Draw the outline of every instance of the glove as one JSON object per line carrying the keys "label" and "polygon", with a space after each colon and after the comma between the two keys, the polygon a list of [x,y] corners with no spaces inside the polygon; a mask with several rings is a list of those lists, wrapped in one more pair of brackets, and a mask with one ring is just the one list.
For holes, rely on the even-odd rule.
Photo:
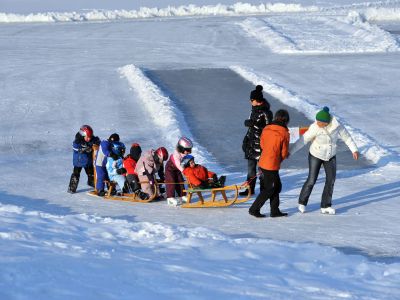
{"label": "glove", "polygon": [[212,178],[213,182],[214,183],[215,183],[219,182],[218,178],[216,174],[214,174]]}
{"label": "glove", "polygon": [[124,168],[121,168],[116,170],[117,174],[122,175],[126,173],[128,171]]}
{"label": "glove", "polygon": [[253,120],[249,119],[248,119],[244,121],[244,125],[247,127],[252,127],[254,124]]}

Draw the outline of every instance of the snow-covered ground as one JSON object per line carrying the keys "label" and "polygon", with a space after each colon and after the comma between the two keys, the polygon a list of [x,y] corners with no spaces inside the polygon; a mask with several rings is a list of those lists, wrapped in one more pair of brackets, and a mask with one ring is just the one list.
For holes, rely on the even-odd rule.
{"label": "snow-covered ground", "polygon": [[[2,0],[0,5],[0,162],[2,173],[0,184],[0,299],[342,299],[400,299],[400,230],[398,214],[400,210],[400,156],[398,113],[400,106],[400,16],[400,1],[309,1],[260,3],[256,1],[238,4],[233,1],[194,0],[192,7],[183,1],[101,1],[55,1]],[[302,168],[288,166],[281,171],[283,186],[281,209],[289,213],[288,218],[258,220],[247,215],[248,203],[222,209],[188,209],[168,207],[164,201],[147,204],[118,203],[88,196],[83,173],[77,195],[66,194],[72,163],[71,142],[80,125],[90,124],[102,139],[117,131],[127,145],[138,141],[145,150],[163,145],[172,151],[179,135],[188,135],[195,141],[195,158],[217,172],[228,174],[228,183],[244,182],[246,163],[237,142],[229,137],[244,133],[243,120],[251,109],[238,111],[236,102],[247,103],[249,91],[242,87],[263,84],[266,93],[312,119],[319,108],[327,104],[353,135],[368,165],[355,163],[353,168],[339,169],[334,194],[335,216],[320,215],[319,206],[324,176],[317,183],[305,215],[297,213],[297,197],[307,175],[306,158]],[[243,85],[230,85],[229,76],[216,77],[221,86],[221,97],[215,100],[226,114],[226,138],[213,135],[214,130],[221,132],[221,120],[213,120],[213,106],[178,99],[160,82],[152,82],[148,70],[196,70],[200,69],[228,70],[243,79]],[[207,128],[199,131],[189,114],[196,109],[210,110]],[[233,173],[216,152],[226,147],[239,157]],[[198,91],[205,97],[219,93],[200,80]],[[208,146],[226,142],[224,147]]]}

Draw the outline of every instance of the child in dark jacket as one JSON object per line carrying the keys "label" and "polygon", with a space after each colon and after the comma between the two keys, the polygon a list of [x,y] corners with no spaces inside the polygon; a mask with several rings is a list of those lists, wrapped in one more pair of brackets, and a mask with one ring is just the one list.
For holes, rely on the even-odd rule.
{"label": "child in dark jacket", "polygon": [[141,191],[138,176],[135,170],[138,161],[139,161],[142,151],[141,146],[137,143],[133,143],[130,149],[130,153],[124,158],[123,165],[127,172],[126,175],[127,185],[127,189],[129,193],[134,192],[140,199],[145,200],[149,198],[149,195]]}
{"label": "child in dark jacket", "polygon": [[226,177],[222,176],[218,179],[217,175],[213,172],[209,171],[206,167],[195,163],[193,155],[186,155],[182,160],[181,165],[183,169],[183,173],[186,177],[190,185],[196,188],[214,188],[223,187],[225,183]]}
{"label": "child in dark jacket", "polygon": [[99,145],[100,141],[98,137],[93,135],[93,129],[88,125],[83,125],[80,129],[76,134],[73,143],[73,172],[71,176],[69,185],[68,190],[69,193],[75,193],[77,189],[79,181],[82,168],[84,168],[88,178],[87,183],[90,186],[94,187],[94,180],[93,155],[93,145]]}

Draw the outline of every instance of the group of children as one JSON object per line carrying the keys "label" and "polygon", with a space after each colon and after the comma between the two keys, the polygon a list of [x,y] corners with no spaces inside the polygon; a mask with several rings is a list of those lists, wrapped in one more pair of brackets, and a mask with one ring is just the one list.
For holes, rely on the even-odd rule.
{"label": "group of children", "polygon": [[[168,150],[164,147],[160,147],[155,150],[151,149],[143,153],[139,143],[132,143],[129,154],[125,156],[126,147],[117,133],[113,133],[108,139],[102,141],[93,134],[93,129],[88,125],[83,125],[76,134],[73,144],[73,171],[68,189],[68,193],[75,193],[77,189],[81,170],[84,168],[88,177],[88,185],[96,188],[97,196],[105,196],[107,192],[105,191],[106,183],[111,181],[116,183],[115,193],[119,195],[133,193],[142,200],[160,196],[166,192],[167,202],[171,205],[178,205],[187,199],[184,194],[184,175],[189,185],[195,188],[202,188],[223,187],[225,182],[225,175],[218,178],[216,174],[207,170],[204,166],[199,165],[194,162],[194,158],[191,154],[193,146],[192,141],[186,137],[181,137],[178,141],[174,152],[169,156]],[[93,162],[93,145],[99,146]],[[97,179],[94,183],[94,166],[96,171]],[[161,185],[166,184],[166,189]]]}

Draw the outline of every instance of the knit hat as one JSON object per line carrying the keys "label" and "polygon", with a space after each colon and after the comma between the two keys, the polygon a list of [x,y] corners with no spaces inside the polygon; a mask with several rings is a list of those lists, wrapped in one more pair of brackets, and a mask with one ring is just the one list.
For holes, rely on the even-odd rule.
{"label": "knit hat", "polygon": [[137,143],[133,143],[130,149],[130,154],[132,158],[136,161],[138,161],[141,155],[142,151],[142,150],[139,144]]}
{"label": "knit hat", "polygon": [[321,122],[328,123],[330,122],[331,118],[331,116],[329,112],[329,108],[325,106],[323,109],[316,114],[316,120]]}
{"label": "knit hat", "polygon": [[119,142],[120,140],[120,138],[118,134],[116,133],[112,133],[114,134],[111,134],[108,140],[108,141],[113,142]]}
{"label": "knit hat", "polygon": [[262,92],[263,90],[263,86],[259,85],[257,85],[255,89],[256,90],[251,91],[250,96],[250,100],[254,99],[255,100],[261,100],[262,102],[263,98],[263,94]]}

